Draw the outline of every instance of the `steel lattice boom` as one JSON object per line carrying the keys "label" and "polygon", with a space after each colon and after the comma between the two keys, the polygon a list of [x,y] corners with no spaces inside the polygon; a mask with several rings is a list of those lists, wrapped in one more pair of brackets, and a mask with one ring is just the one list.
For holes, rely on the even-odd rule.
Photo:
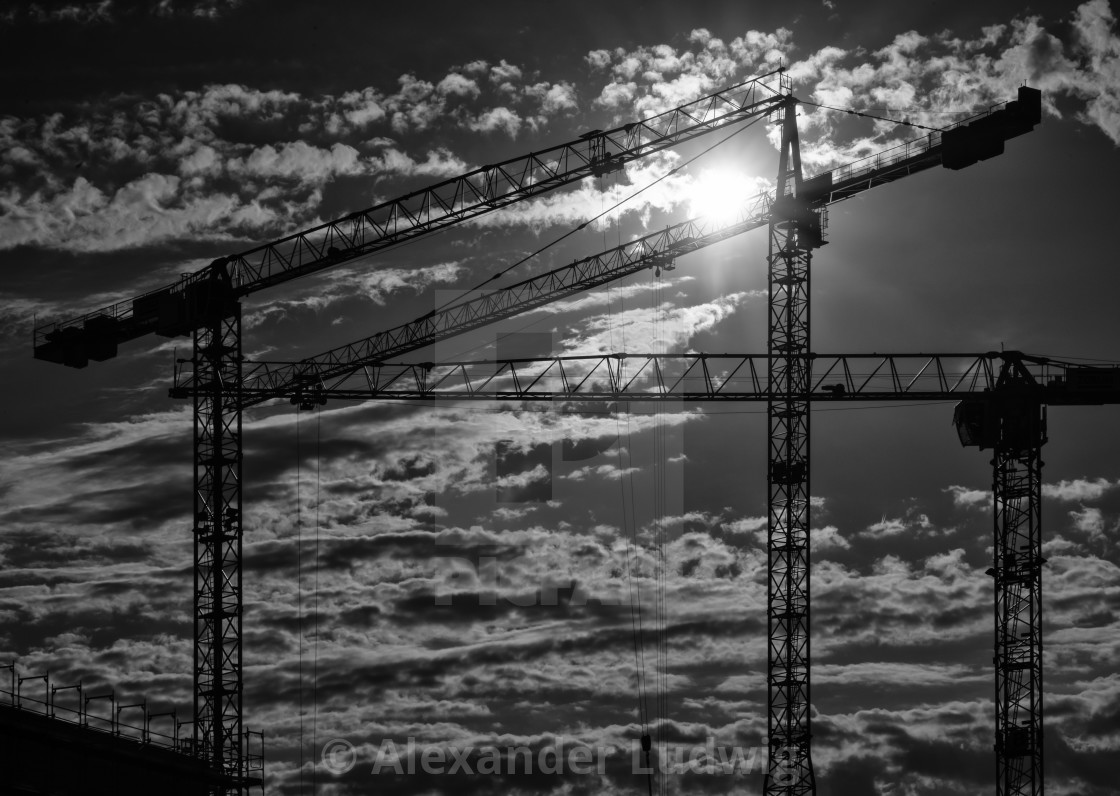
{"label": "steel lattice boom", "polygon": [[779,81],[780,69],[721,90],[662,113],[605,131],[594,130],[571,142],[481,168],[412,193],[228,257],[159,290],[66,321],[47,324],[35,330],[35,357],[75,367],[116,356],[118,344],[153,333],[168,336],[187,335],[207,322],[199,300],[214,272],[228,275],[234,295],[239,297],[364,256],[581,180],[619,170],[628,163],[717,130],[770,113],[782,100],[773,84]]}
{"label": "steel lattice boom", "polygon": [[[285,394],[287,398],[313,400],[470,400],[640,402],[666,400],[685,402],[767,402],[780,393],[780,388],[771,389],[768,354],[615,354],[500,360],[485,359],[439,362],[395,363],[366,367],[331,385],[309,384]],[[997,389],[1001,369],[1009,362],[1032,378],[1031,392],[1045,405],[1112,404],[1120,394],[1120,368],[1079,365],[1013,351],[974,353],[858,354],[807,354],[803,367],[809,375],[805,392],[794,394],[797,400],[819,402],[942,401],[962,400]],[[178,375],[185,383],[177,392],[185,398],[191,394],[185,385],[198,383],[185,370]]]}

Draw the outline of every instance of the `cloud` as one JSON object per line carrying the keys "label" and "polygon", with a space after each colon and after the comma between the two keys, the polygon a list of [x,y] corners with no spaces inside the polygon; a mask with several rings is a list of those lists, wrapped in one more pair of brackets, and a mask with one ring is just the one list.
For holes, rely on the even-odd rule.
{"label": "cloud", "polygon": [[958,485],[954,485],[942,490],[952,493],[954,506],[961,508],[985,507],[991,504],[992,494],[990,490],[978,490]]}
{"label": "cloud", "polygon": [[[323,193],[341,178],[367,176],[381,180],[418,177],[441,178],[470,171],[469,163],[442,141],[425,146],[420,136],[430,130],[446,135],[468,132],[518,137],[527,125],[539,131],[554,117],[579,109],[575,85],[567,81],[546,82],[524,79],[521,68],[504,61],[489,72],[502,86],[476,80],[484,64],[454,69],[434,81],[409,73],[401,76],[392,92],[369,86],[337,94],[310,94],[231,83],[147,96],[118,95],[87,108],[62,110],[35,117],[4,116],[0,121],[0,173],[6,178],[0,192],[0,248],[28,245],[79,251],[107,251],[184,238],[192,242],[264,237],[317,222]],[[407,152],[385,135],[394,132],[421,142]],[[362,146],[373,150],[373,157],[364,156]]]}
{"label": "cloud", "polygon": [[767,70],[788,54],[792,47],[792,33],[782,28],[772,34],[752,30],[726,44],[703,29],[693,30],[686,46],[678,49],[666,44],[631,48],[597,49],[586,53],[585,60],[596,73],[608,73],[610,80],[599,92],[595,105],[618,110],[617,119],[633,114],[648,116],[670,109],[722,85],[742,79],[742,75]]}
{"label": "cloud", "polygon": [[[890,44],[870,53],[827,46],[791,64],[788,71],[801,92],[806,92],[814,102],[858,111],[877,108],[880,115],[939,128],[947,118],[937,112],[947,109],[981,109],[1015,97],[1016,88],[1024,83],[1043,90],[1045,112],[1060,117],[1059,104],[1072,105],[1076,119],[1099,129],[1120,146],[1120,42],[1114,30],[1115,20],[1105,0],[1093,0],[1081,4],[1068,20],[1062,20],[1054,29],[1070,32],[1060,37],[1047,29],[1039,16],[1016,18],[1008,25],[986,27],[974,38],[958,38],[950,30],[922,36],[914,30],[898,34]],[[913,136],[910,130],[886,121],[875,121],[861,128],[851,124],[851,117],[805,106],[799,116],[803,163],[816,172],[897,144]],[[779,131],[771,131],[771,139],[777,146]]]}
{"label": "cloud", "polygon": [[228,239],[234,231],[267,228],[277,219],[276,213],[255,201],[244,203],[236,195],[219,193],[203,195],[186,187],[178,176],[150,172],[120,187],[112,196],[108,196],[84,177],[75,178],[72,185],[47,197],[37,192],[26,198],[13,186],[0,194],[0,238],[6,246],[33,245],[83,252],[110,251],[201,235],[217,240]]}
{"label": "cloud", "polygon": [[899,535],[908,529],[908,525],[902,520],[897,518],[888,520],[884,517],[881,521],[868,526],[862,534],[874,538],[880,538]]}
{"label": "cloud", "polygon": [[221,173],[222,169],[221,157],[214,148],[205,144],[198,146],[180,160],[179,171],[182,176],[189,177],[201,176],[212,177]]}
{"label": "cloud", "polygon": [[1104,522],[1102,510],[1095,507],[1083,507],[1078,510],[1071,511],[1067,514],[1073,522],[1074,527],[1079,531],[1087,534],[1091,539],[1100,538],[1104,530]]}
{"label": "cloud", "polygon": [[489,79],[492,83],[501,84],[505,84],[520,80],[522,77],[522,69],[515,65],[507,63],[505,59],[501,59],[500,63],[491,67],[490,72]]}
{"label": "cloud", "polygon": [[469,129],[477,131],[488,132],[502,131],[512,139],[517,137],[522,121],[516,111],[506,107],[497,107],[486,110],[468,123]]}
{"label": "cloud", "polygon": [[1106,0],[1093,0],[1079,6],[1076,13],[1074,27],[1077,38],[1075,52],[1088,60],[1090,68],[1081,92],[1088,98],[1088,105],[1081,113],[1082,118],[1094,124],[1109,135],[1116,144],[1120,145],[1120,60],[1120,41],[1114,31],[1115,18]]}
{"label": "cloud", "polygon": [[243,0],[166,0],[140,5],[123,3],[118,0],[96,0],[91,2],[48,4],[32,3],[21,8],[12,8],[0,12],[0,22],[11,24],[79,24],[83,25],[116,23],[126,19],[142,16],[163,17],[186,17],[215,20],[221,18],[241,5]]}
{"label": "cloud", "polygon": [[[670,212],[689,201],[696,180],[691,174],[673,171],[679,165],[679,156],[673,152],[662,152],[628,164],[625,169],[626,181],[617,180],[605,187],[592,178],[586,178],[575,187],[522,201],[476,219],[470,223],[483,228],[525,226],[535,229],[560,224],[576,225],[597,217],[593,229],[604,230],[629,215],[636,216],[641,224],[649,224],[653,211]],[[618,208],[604,213],[605,208]]]}
{"label": "cloud", "polygon": [[637,93],[637,83],[616,81],[605,85],[594,103],[600,106],[610,108],[617,108],[631,105]]}
{"label": "cloud", "polygon": [[755,535],[759,530],[763,530],[767,527],[768,519],[764,516],[757,517],[747,517],[728,522],[722,526],[725,533],[733,535]]}
{"label": "cloud", "polygon": [[833,550],[845,550],[850,549],[850,543],[840,533],[838,528],[829,524],[828,526],[811,530],[811,544],[814,552],[825,552]]}
{"label": "cloud", "polygon": [[906,511],[905,517],[888,519],[884,517],[878,522],[872,524],[856,535],[861,537],[873,539],[882,539],[904,535],[912,538],[922,536],[936,536],[949,531],[941,530],[935,527],[928,515],[912,508]]}
{"label": "cloud", "polygon": [[471,166],[444,147],[438,147],[428,152],[425,160],[419,161],[397,148],[396,144],[392,139],[380,138],[366,142],[366,145],[376,150],[375,156],[369,160],[369,171],[377,175],[389,174],[403,176],[451,177],[471,170]]}
{"label": "cloud", "polygon": [[359,162],[359,154],[356,149],[344,144],[334,144],[329,150],[313,146],[301,141],[282,143],[278,149],[267,144],[257,148],[244,158],[237,158],[228,162],[227,169],[231,175],[267,180],[290,179],[302,184],[322,184],[339,175],[353,175],[362,173],[364,169]]}
{"label": "cloud", "polygon": [[338,104],[344,117],[349,124],[357,128],[362,128],[386,118],[387,111],[384,106],[384,99],[380,93],[372,88],[367,87],[359,91],[353,91],[345,93],[339,98]]}
{"label": "cloud", "polygon": [[1115,488],[1116,484],[1105,478],[1101,477],[1094,480],[1082,479],[1075,479],[1071,481],[1062,480],[1056,484],[1042,484],[1042,497],[1065,501],[1091,501],[1099,499],[1108,491]]}
{"label": "cloud", "polygon": [[650,351],[685,351],[694,335],[711,330],[743,304],[759,294],[749,291],[741,291],[717,298],[713,301],[689,306],[676,306],[666,303],[657,307],[633,308],[620,312],[586,318],[569,328],[558,344],[561,355],[603,354],[633,348],[638,340],[642,349]]}
{"label": "cloud", "polygon": [[450,261],[412,269],[385,267],[370,270],[348,267],[330,269],[322,278],[327,282],[313,293],[297,299],[282,298],[268,301],[245,313],[243,320],[244,328],[251,329],[270,323],[291,320],[308,311],[318,314],[333,311],[338,303],[358,299],[366,300],[378,305],[384,305],[391,296],[406,292],[419,293],[433,285],[455,283],[465,270],[460,261]]}
{"label": "cloud", "polygon": [[525,88],[526,95],[537,99],[540,103],[540,112],[545,117],[552,116],[563,111],[577,111],[579,107],[575,87],[570,83],[562,81],[555,84],[544,82]]}
{"label": "cloud", "polygon": [[436,91],[445,96],[458,96],[472,98],[476,98],[480,95],[481,91],[476,81],[456,72],[451,72],[436,85]]}

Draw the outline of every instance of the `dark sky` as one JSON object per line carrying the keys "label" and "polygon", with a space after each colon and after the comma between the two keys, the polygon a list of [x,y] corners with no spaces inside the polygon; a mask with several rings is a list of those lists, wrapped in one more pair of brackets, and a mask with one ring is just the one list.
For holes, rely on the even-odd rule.
{"label": "dark sky", "polygon": [[[1024,82],[1044,91],[1044,122],[990,162],[915,175],[831,208],[828,243],[813,258],[812,350],[820,353],[1021,351],[1064,358],[1119,361],[1114,183],[1120,171],[1120,44],[1110,3],[631,2],[595,3],[119,2],[9,3],[0,12],[0,349],[6,388],[0,396],[0,659],[60,684],[81,681],[187,713],[191,691],[191,435],[189,407],[165,397],[175,357],[188,354],[189,339],[146,338],[79,372],[31,359],[31,327],[129,299],[223,256],[466,171],[648,115],[784,64],[801,99],[935,127],[1012,97]],[[649,649],[644,676],[667,689],[667,712],[650,708],[677,746],[759,747],[765,734],[765,407],[648,405],[616,418],[513,405],[383,403],[329,406],[300,416],[285,402],[246,415],[246,723],[267,734],[269,793],[636,792],[628,755],[641,728],[626,560],[636,559],[649,600],[658,540],[665,555],[665,613],[644,602],[644,621],[667,630],[664,664]],[[814,755],[821,793],[968,794],[993,790],[989,456],[959,447],[948,404],[820,409],[813,414]],[[762,122],[673,173],[718,137],[639,161],[622,173],[517,205],[446,233],[247,298],[244,348],[249,359],[298,359],[419,316],[660,179],[652,189],[510,273],[503,285],[750,197],[773,183],[777,151]],[[1044,479],[1047,786],[1051,794],[1111,794],[1120,735],[1120,600],[1118,414],[1112,407],[1053,408]],[[414,360],[493,355],[498,334],[544,333],[555,353],[682,351],[762,353],[766,347],[765,234],[758,230],[688,256],[658,279],[648,273],[421,353]],[[603,774],[517,777],[370,774],[379,748],[411,738],[427,748],[583,746],[613,751]],[[802,106],[798,121],[809,174],[883,150],[922,131]],[[747,776],[670,775],[668,791],[761,793],[758,765]],[[338,778],[321,761],[330,739],[353,743],[360,764]],[[564,457],[564,441],[582,441],[587,458]]]}

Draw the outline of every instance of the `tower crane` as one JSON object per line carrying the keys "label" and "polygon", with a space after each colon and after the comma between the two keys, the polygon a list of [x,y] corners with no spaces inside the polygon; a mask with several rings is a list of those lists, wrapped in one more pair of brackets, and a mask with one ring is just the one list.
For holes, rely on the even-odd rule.
{"label": "tower crane", "polygon": [[[1047,440],[1046,407],[1120,404],[1120,367],[1087,366],[1008,351],[983,353],[804,355],[797,367],[802,380],[797,391],[788,391],[788,377],[774,369],[774,355],[615,354],[523,359],[382,364],[291,400],[311,406],[330,400],[572,401],[587,402],[757,402],[796,401],[800,405],[869,401],[959,401],[952,417],[962,445],[993,450],[994,563],[986,573],[994,579],[995,627],[994,631],[996,794],[1043,794],[1042,616],[1041,449]],[[797,760],[779,756],[768,767],[769,783],[789,782]]]}
{"label": "tower crane", "polygon": [[[783,118],[777,191],[758,198],[732,234],[765,225],[770,229],[770,377],[786,386],[767,399],[771,425],[770,485],[769,724],[772,764],[793,772],[792,783],[767,777],[767,793],[800,794],[815,790],[810,756],[808,610],[808,405],[800,400],[808,351],[808,276],[812,250],[822,245],[826,206],[871,188],[938,165],[956,170],[1001,153],[1005,140],[1033,129],[1041,115],[1040,92],[1024,87],[1017,98],[939,132],[811,179],[802,178],[793,98],[788,78],[779,70],[656,116],[603,133],[595,130],[568,144],[474,172],[240,254],[222,258],[174,284],[102,310],[35,329],[35,357],[77,368],[115,356],[119,344],[153,332],[165,336],[193,334],[192,371],[171,392],[194,398],[195,702],[197,746],[212,768],[236,778],[243,773],[241,632],[242,410],[269,398],[301,395],[319,385],[446,337],[664,262],[729,236],[688,222],[643,240],[644,249],[629,245],[519,284],[512,288],[428,316],[389,333],[300,362],[278,366],[242,364],[240,299],[254,291],[360,257],[585,177],[606,174],[635,159],[731,124],[777,112]],[[779,91],[766,82],[777,74]]]}
{"label": "tower crane", "polygon": [[[1041,93],[1024,86],[1016,100],[937,136],[931,135],[807,180],[802,177],[793,100],[788,97],[782,108],[782,140],[777,191],[749,201],[737,223],[721,228],[702,220],[692,220],[501,290],[466,300],[380,334],[295,363],[248,363],[240,399],[244,408],[274,397],[307,396],[326,385],[398,355],[647,268],[655,268],[684,254],[760,226],[769,225],[769,332],[771,383],[785,385],[785,391],[772,390],[768,402],[770,457],[768,465],[770,550],[769,626],[769,736],[774,766],[783,754],[782,781],[767,785],[768,792],[788,794],[811,793],[815,787],[809,751],[809,418],[807,402],[795,396],[804,392],[809,341],[809,266],[812,251],[822,245],[826,206],[872,188],[937,165],[957,170],[1002,152],[1004,141],[1033,129],[1041,118]],[[196,376],[179,374],[172,396],[197,395]]]}
{"label": "tower crane", "polygon": [[481,168],[415,192],[212,263],[173,284],[75,318],[38,327],[34,332],[34,357],[78,369],[116,356],[120,344],[154,333],[166,337],[192,335],[197,382],[194,397],[194,656],[195,748],[214,771],[243,780],[245,757],[242,746],[242,408],[237,397],[242,379],[241,299],[255,292],[404,243],[573,182],[619,170],[629,162],[726,127],[765,115],[785,101],[772,84],[783,77],[778,70],[715,92],[665,112],[608,130],[588,132],[571,142]]}

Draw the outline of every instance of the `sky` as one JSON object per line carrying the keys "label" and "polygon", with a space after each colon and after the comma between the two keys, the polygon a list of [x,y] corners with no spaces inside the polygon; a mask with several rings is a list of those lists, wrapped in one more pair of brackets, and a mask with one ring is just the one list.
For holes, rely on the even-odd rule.
{"label": "sky", "polygon": [[[812,350],[822,353],[1020,351],[1069,359],[1119,361],[1114,182],[1120,171],[1120,47],[1113,3],[930,2],[430,3],[423,7],[240,0],[6,4],[0,12],[0,427],[0,661],[34,673],[189,713],[192,686],[191,407],[167,396],[175,357],[189,356],[190,339],[149,337],[123,346],[118,358],[77,371],[31,358],[31,329],[155,289],[224,256],[476,168],[607,129],[784,65],[801,100],[936,128],[1010,98],[1023,83],[1043,90],[1043,123],[994,158],[961,171],[929,170],[831,207],[826,245],[813,255]],[[674,748],[757,749],[765,736],[765,406],[650,404],[608,415],[590,406],[371,402],[301,413],[280,401],[247,413],[245,429],[245,724],[267,735],[267,793],[636,793],[646,789],[629,758],[646,713]],[[819,794],[968,794],[994,791],[990,456],[958,445],[949,404],[823,407],[812,412],[813,744]],[[420,316],[600,215],[600,219],[510,271],[504,285],[749,197],[776,178],[775,126],[760,121],[727,139],[722,132],[427,238],[247,297],[243,305],[246,358],[297,360]],[[1046,774],[1050,794],[1111,794],[1120,742],[1120,467],[1115,454],[1120,412],[1108,406],[1050,410],[1043,485]],[[766,234],[761,229],[686,256],[658,277],[647,272],[404,358],[421,361],[523,351],[764,353],[766,344]],[[603,773],[373,774],[379,751],[412,738],[420,749],[471,751],[475,766],[488,747],[589,748],[605,760]],[[922,135],[922,129],[801,105],[798,122],[808,175]],[[665,793],[761,793],[760,765],[749,772],[660,774]],[[338,775],[327,764],[352,747],[355,766]],[[633,583],[645,628],[635,654]]]}

